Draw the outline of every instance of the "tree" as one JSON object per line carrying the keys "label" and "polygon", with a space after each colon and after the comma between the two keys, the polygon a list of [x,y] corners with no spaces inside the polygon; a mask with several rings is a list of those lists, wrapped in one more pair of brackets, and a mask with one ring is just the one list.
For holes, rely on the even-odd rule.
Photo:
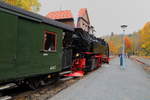
{"label": "tree", "polygon": [[118,53],[118,49],[115,45],[113,41],[109,41],[108,43],[109,45],[110,53],[114,55],[114,54],[117,55]]}
{"label": "tree", "polygon": [[131,46],[132,50],[132,54],[137,55],[139,55],[140,47],[140,38],[139,31],[137,32],[132,32],[134,33],[127,36],[130,38],[131,42],[132,46],[131,44],[132,48]]}
{"label": "tree", "polygon": [[26,10],[35,12],[39,11],[40,7],[41,6],[39,1],[37,0],[1,0],[3,1],[10,4],[14,6],[20,7]]}
{"label": "tree", "polygon": [[125,41],[125,49],[126,53],[131,53],[132,51],[132,43],[131,39],[127,36],[126,35],[124,39]]}
{"label": "tree", "polygon": [[121,53],[122,41],[121,35],[118,35],[113,33],[113,36],[112,34],[109,36],[102,37],[108,42],[110,50],[110,54],[115,55],[117,55]]}
{"label": "tree", "polygon": [[140,51],[141,55],[145,55],[147,56],[150,55],[150,22],[149,22],[147,23],[146,23],[142,29],[140,31],[140,41],[141,53]]}

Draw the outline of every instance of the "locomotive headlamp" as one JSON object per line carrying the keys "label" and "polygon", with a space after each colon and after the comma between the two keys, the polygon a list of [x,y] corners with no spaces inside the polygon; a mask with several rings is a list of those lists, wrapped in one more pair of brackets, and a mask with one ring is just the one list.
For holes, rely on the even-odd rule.
{"label": "locomotive headlamp", "polygon": [[76,56],[77,57],[81,54],[77,53]]}

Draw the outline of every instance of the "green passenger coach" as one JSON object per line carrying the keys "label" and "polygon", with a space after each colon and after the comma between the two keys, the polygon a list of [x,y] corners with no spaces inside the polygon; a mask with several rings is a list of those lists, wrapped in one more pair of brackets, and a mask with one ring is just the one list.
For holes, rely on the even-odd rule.
{"label": "green passenger coach", "polygon": [[[0,83],[9,81],[11,80],[18,79],[17,82],[21,79],[22,80],[30,82],[31,81],[27,78],[32,76],[31,80],[36,80],[36,76],[40,76],[56,73],[61,71],[62,69],[63,43],[62,41],[64,37],[64,33],[69,34],[70,34],[74,31],[73,27],[71,27],[62,23],[46,18],[37,14],[32,13],[16,7],[11,6],[7,4],[0,2]],[[34,88],[33,84],[32,86],[29,86]]]}

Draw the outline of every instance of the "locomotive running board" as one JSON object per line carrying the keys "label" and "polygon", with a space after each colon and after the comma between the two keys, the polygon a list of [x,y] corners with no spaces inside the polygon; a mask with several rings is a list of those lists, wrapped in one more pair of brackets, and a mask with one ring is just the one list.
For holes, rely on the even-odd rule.
{"label": "locomotive running board", "polygon": [[71,71],[65,71],[60,73],[59,74],[59,75],[63,75],[68,74],[73,72]]}
{"label": "locomotive running board", "polygon": [[66,74],[63,76],[75,77],[80,77],[84,76],[84,71],[77,71],[72,73]]}

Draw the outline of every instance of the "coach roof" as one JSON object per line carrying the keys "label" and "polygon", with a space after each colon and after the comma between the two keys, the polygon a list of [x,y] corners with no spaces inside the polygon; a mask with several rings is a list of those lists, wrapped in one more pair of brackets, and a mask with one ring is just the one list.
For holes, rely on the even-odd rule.
{"label": "coach roof", "polygon": [[3,2],[0,2],[0,11],[2,11],[13,14],[17,16],[24,17],[25,18],[39,22],[45,23],[51,25],[65,30],[74,31],[74,28],[70,26],[54,20],[44,17],[38,14],[36,14],[32,12],[26,11],[21,8],[20,8],[13,6],[10,5]]}

